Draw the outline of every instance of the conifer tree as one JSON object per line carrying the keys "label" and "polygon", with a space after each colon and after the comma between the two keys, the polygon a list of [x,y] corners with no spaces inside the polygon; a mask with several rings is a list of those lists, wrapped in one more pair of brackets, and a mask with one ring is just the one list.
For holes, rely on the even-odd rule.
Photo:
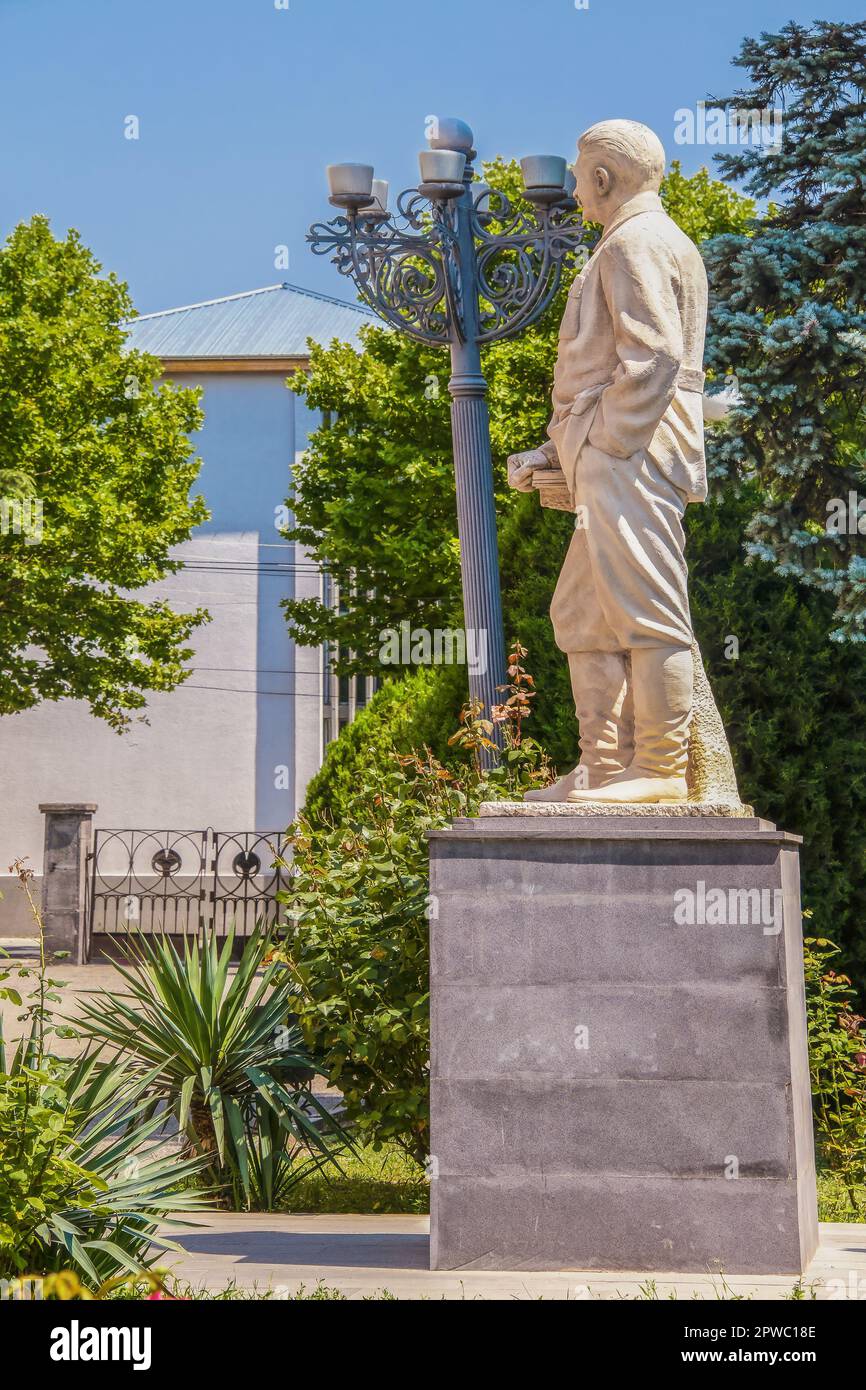
{"label": "conifer tree", "polygon": [[749,73],[749,84],[729,98],[715,98],[713,105],[751,112],[781,110],[781,138],[771,143],[750,144],[717,158],[725,178],[741,180],[752,197],[773,199],[769,212],[748,234],[724,234],[703,248],[711,280],[711,311],[706,362],[718,375],[734,374],[742,401],[710,442],[711,477],[757,484],[757,505],[747,528],[747,552],[753,557],[769,560],[778,571],[835,596],[834,639],[866,640],[866,404],[866,23],[819,22],[807,27],[791,22],[778,33],[745,40],[735,63]]}

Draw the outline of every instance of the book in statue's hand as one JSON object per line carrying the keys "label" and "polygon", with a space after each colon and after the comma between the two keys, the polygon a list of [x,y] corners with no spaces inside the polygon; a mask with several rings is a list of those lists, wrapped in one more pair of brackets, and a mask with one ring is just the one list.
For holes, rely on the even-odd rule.
{"label": "book in statue's hand", "polygon": [[532,486],[538,493],[541,506],[546,508],[574,512],[574,506],[567,485],[564,473],[557,461],[554,466],[534,469],[532,475]]}

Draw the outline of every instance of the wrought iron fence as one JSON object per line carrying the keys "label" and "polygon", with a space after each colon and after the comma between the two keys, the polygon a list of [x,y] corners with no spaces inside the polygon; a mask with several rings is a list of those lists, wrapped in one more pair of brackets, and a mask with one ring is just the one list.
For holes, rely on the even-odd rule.
{"label": "wrought iron fence", "polygon": [[270,926],[281,920],[277,892],[288,885],[291,871],[287,863],[290,853],[286,832],[217,831],[209,828],[189,831],[171,830],[96,829],[89,865],[87,914],[87,952],[94,937],[122,936],[130,930],[184,936],[213,930],[224,935],[233,923],[237,937],[248,936],[258,921]]}

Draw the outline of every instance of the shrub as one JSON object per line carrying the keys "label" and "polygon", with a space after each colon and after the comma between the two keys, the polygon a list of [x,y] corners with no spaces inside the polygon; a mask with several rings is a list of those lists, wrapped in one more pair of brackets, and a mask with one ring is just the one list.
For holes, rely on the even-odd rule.
{"label": "shrub", "polygon": [[447,759],[447,741],[466,696],[466,669],[454,666],[418,667],[407,675],[385,681],[370,702],[327,748],[322,767],[308,785],[303,814],[310,824],[338,823],[367,771],[373,767],[385,769],[391,766],[393,753],[409,754],[415,748],[429,746],[441,760]]}
{"label": "shrub", "polygon": [[246,942],[235,974],[229,975],[235,935],[230,930],[221,949],[214,934],[184,944],[182,958],[168,938],[128,937],[132,967],[116,966],[129,991],[124,995],[102,990],[82,1006],[78,1025],[85,1036],[119,1050],[135,1076],[145,1081],[152,1106],[162,1105],[186,1137],[188,1152],[205,1158],[205,1174],[234,1204],[270,1210],[282,1200],[288,1187],[311,1167],[332,1157],[346,1142],[346,1133],[308,1086],[314,1070],[292,1017],[296,991],[286,973],[267,960],[271,942],[258,929]]}
{"label": "shrub", "polygon": [[428,1138],[428,853],[425,832],[441,827],[457,815],[472,814],[481,800],[513,795],[548,780],[547,765],[537,745],[521,732],[532,695],[532,681],[520,664],[525,653],[518,645],[512,653],[509,684],[495,718],[504,726],[504,749],[498,765],[487,773],[480,770],[478,750],[491,744],[492,723],[478,718],[478,708],[465,706],[458,731],[449,742],[464,755],[461,772],[450,771],[427,749],[423,755],[392,753],[390,759],[356,768],[338,822],[324,817],[317,825],[303,816],[294,828],[293,886],[280,896],[289,906],[294,931],[279,952],[301,992],[296,1011],[305,1037],[328,1074],[330,1083],[343,1092],[347,1116],[375,1147],[393,1139],[420,1163],[426,1157]]}
{"label": "shrub", "polygon": [[849,978],[832,967],[831,962],[838,954],[838,948],[826,939],[809,937],[805,943],[805,965],[810,1064],[816,1139],[819,1159],[842,1183],[857,1219],[862,1219],[863,1211],[859,1190],[866,1184],[866,1035],[863,1030],[863,1018],[852,1010],[854,992]]}
{"label": "shrub", "polygon": [[342,1090],[347,1115],[363,1137],[379,1143],[392,1137],[420,1162],[427,1153],[428,989],[428,903],[426,831],[469,809],[467,794],[432,761],[369,769],[345,804],[339,826],[314,826],[301,819],[294,830],[293,888],[282,896],[290,907],[294,932],[281,952],[303,996],[297,1012],[304,1036],[326,1069],[330,1083]]}

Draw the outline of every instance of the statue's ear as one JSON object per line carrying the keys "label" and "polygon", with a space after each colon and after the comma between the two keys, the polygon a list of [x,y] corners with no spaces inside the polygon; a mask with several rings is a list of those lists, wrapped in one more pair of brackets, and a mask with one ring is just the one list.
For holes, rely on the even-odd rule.
{"label": "statue's ear", "polygon": [[594,169],[593,174],[597,190],[600,196],[606,196],[611,189],[612,179],[609,170],[603,166],[598,166]]}

